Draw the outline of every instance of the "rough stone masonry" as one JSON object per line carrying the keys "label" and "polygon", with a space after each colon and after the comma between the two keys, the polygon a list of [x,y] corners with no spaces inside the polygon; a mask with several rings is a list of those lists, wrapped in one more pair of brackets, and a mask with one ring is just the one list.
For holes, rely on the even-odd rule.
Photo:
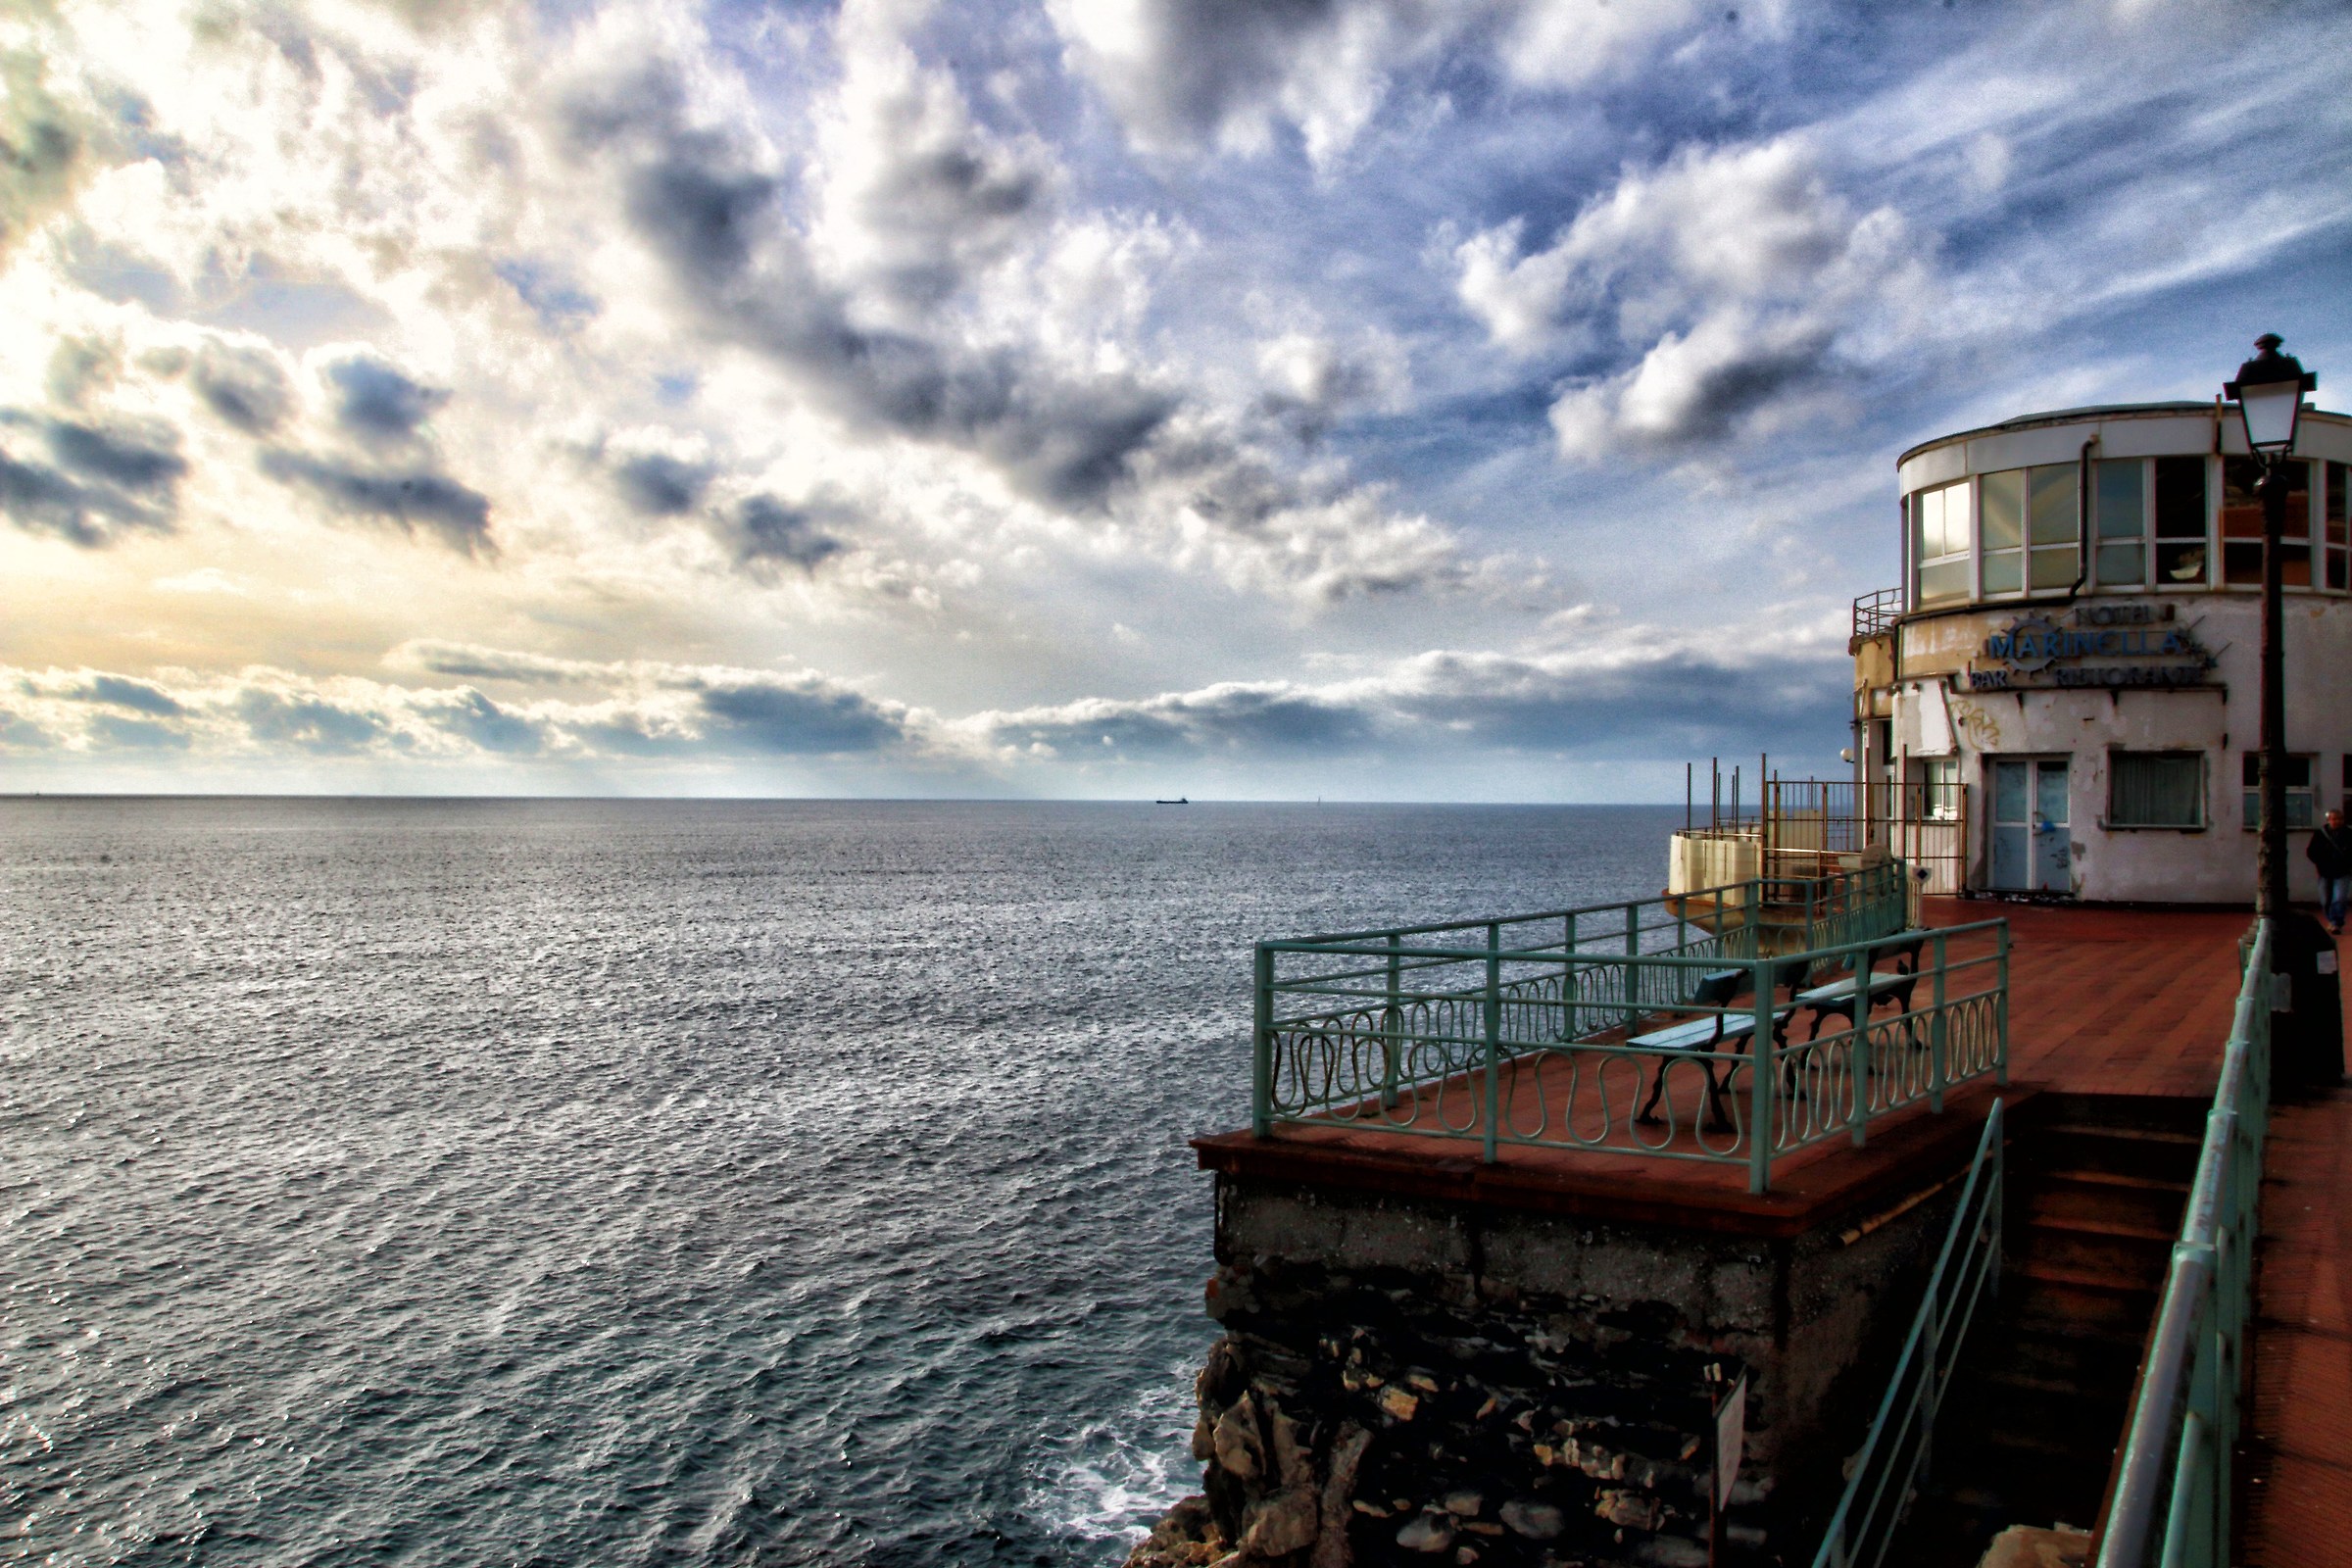
{"label": "rough stone masonry", "polygon": [[1736,1378],[1750,1376],[1747,1450],[1717,1563],[1772,1564],[1805,1547],[1888,1364],[1917,1284],[1922,1244],[1942,1231],[1949,1202],[1923,1202],[1861,1237],[1823,1232],[1778,1242],[1221,1176],[1210,1313],[1225,1329],[1199,1375],[1194,1455],[1203,1463],[1203,1493],[1174,1507],[1129,1558],[1130,1568],[1207,1564],[1323,1568],[1391,1563],[1701,1568],[1707,1563],[1714,1405]]}

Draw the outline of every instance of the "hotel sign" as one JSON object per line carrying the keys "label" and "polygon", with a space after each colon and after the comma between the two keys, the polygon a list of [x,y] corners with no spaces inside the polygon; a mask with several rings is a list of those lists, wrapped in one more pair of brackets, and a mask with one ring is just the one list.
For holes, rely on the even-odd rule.
{"label": "hotel sign", "polygon": [[2105,604],[2078,607],[2061,614],[2028,613],[1988,635],[1967,669],[1952,676],[1955,689],[1970,691],[2085,688],[2092,689],[2195,687],[2209,684],[2216,661],[2188,625],[2177,622],[2173,605]]}

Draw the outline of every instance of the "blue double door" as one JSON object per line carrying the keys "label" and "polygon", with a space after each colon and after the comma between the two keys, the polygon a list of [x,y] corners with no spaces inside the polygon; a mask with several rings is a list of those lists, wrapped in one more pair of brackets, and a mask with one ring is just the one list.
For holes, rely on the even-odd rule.
{"label": "blue double door", "polygon": [[1991,885],[1998,891],[2071,893],[2070,836],[2068,816],[2068,758],[1991,759]]}

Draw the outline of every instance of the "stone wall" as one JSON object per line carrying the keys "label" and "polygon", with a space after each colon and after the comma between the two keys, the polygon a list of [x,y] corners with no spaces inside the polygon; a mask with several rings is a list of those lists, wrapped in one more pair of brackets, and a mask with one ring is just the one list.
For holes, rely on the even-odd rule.
{"label": "stone wall", "polygon": [[1209,1286],[1209,1312],[1226,1328],[1198,1378],[1203,1494],[1175,1509],[1131,1559],[1134,1568],[1223,1562],[1307,1568],[1385,1563],[1699,1567],[1708,1562],[1712,1408],[1742,1371],[1750,1378],[1746,1452],[1719,1564],[1802,1560],[1890,1366],[1954,1199],[1948,1191],[1860,1225],[1776,1240],[1383,1196],[1221,1174],[1218,1183],[1218,1269]]}

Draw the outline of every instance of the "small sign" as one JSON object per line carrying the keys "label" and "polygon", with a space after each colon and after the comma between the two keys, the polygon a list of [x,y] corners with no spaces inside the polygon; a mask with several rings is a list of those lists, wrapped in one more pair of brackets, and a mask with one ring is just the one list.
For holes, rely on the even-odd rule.
{"label": "small sign", "polygon": [[1728,1506],[1741,1461],[1743,1449],[1745,1405],[1748,1386],[1746,1373],[1742,1372],[1730,1391],[1716,1407],[1714,1504],[1718,1514]]}

